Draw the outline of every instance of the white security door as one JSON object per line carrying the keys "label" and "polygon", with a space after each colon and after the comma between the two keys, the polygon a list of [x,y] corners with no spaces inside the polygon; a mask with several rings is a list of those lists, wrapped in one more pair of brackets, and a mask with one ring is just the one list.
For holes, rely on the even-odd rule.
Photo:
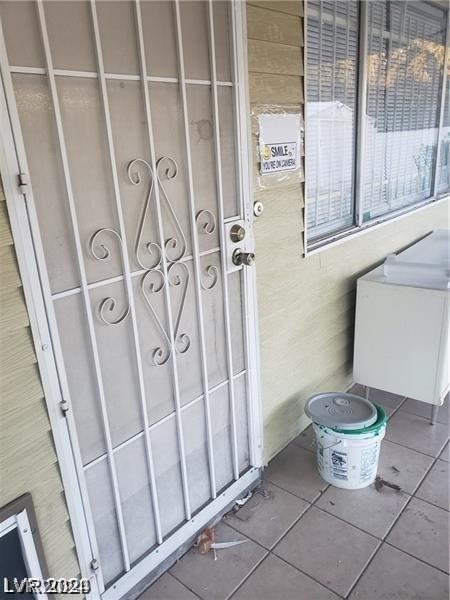
{"label": "white security door", "polygon": [[109,1],[35,1],[31,2],[1,2],[2,36],[0,51],[4,101],[11,127],[3,142],[18,163],[17,173],[11,173],[11,155],[8,162],[10,174],[18,181],[29,221],[20,225],[30,232],[40,287],[46,317],[41,329],[48,328],[51,344],[45,377],[57,377],[59,396],[48,401],[60,403],[61,424],[70,439],[70,460],[63,464],[73,466],[71,493],[80,498],[80,511],[71,511],[83,574],[92,577],[95,596],[118,599],[259,477],[259,427],[255,349],[254,286],[252,269],[232,262],[233,251],[250,252],[253,244],[248,195],[243,49],[242,4],[217,1]]}

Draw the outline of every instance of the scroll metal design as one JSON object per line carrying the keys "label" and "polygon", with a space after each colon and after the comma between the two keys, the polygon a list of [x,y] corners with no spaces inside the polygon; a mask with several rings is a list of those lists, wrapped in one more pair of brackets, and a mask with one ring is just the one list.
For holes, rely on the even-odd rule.
{"label": "scroll metal design", "polygon": [[[145,300],[163,340],[163,346],[159,346],[152,352],[152,361],[154,365],[159,366],[164,365],[170,358],[172,351],[172,346],[170,338],[152,303],[152,295],[162,292],[166,284],[164,274],[158,269],[148,270],[143,277],[141,283],[141,289]],[[168,270],[168,282],[171,287],[181,287],[181,297],[179,305],[175,315],[175,322],[173,334],[174,342],[176,350],[179,354],[183,354],[189,350],[191,343],[190,336],[186,333],[180,332],[180,328],[183,311],[189,286],[190,274],[188,267],[184,262],[177,262],[171,264]]]}
{"label": "scroll metal design", "polygon": [[[130,162],[127,168],[128,179],[133,186],[141,185],[147,176],[148,186],[139,220],[134,248],[136,260],[141,269],[145,271],[139,284],[145,303],[149,310],[161,338],[161,343],[151,352],[151,362],[158,367],[166,364],[174,351],[180,354],[186,353],[191,345],[191,337],[180,329],[190,282],[190,271],[185,261],[187,249],[187,242],[180,223],[164,186],[163,180],[173,181],[178,175],[178,166],[174,159],[168,156],[164,156],[157,161],[155,170],[144,158],[137,158]],[[163,293],[166,285],[179,289],[180,297],[174,313],[173,341],[155,307],[157,295]],[[124,260],[123,241],[119,233],[113,229],[103,228],[95,232],[90,239],[89,245],[92,256],[98,260],[108,260],[112,253],[102,236],[109,235],[118,239],[121,251],[122,264]],[[117,318],[111,318],[111,314],[116,311],[118,303],[114,297],[106,297],[98,304],[99,320],[108,325],[116,325],[123,322],[130,312],[130,298],[127,297],[127,307]],[[216,231],[217,225],[215,215],[209,210],[200,210],[195,219],[199,234],[211,235]],[[210,290],[216,286],[219,276],[218,269],[213,265],[208,265],[201,277],[201,285],[204,290]],[[161,221],[163,208],[168,215],[173,227],[174,235],[164,240]],[[160,239],[159,243],[151,240],[145,240],[145,231],[151,223],[152,213]],[[162,266],[165,261],[169,264],[165,274]],[[158,206],[156,200],[157,190],[161,201]]]}
{"label": "scroll metal design", "polygon": [[[109,228],[103,228],[96,231],[91,237],[89,243],[89,248],[92,255],[95,259],[102,261],[108,260],[111,256],[111,250],[106,244],[100,242],[100,237],[109,234],[118,239],[121,253],[122,265],[124,260],[123,241],[120,235],[116,230]],[[101,300],[97,307],[100,320],[107,325],[116,325],[121,323],[126,319],[130,312],[130,304],[127,291],[127,307],[117,318],[110,318],[115,311],[117,306],[117,302],[115,298],[110,296]]]}
{"label": "scroll metal design", "polygon": [[[177,176],[179,170],[176,162],[172,157],[164,156],[159,159],[156,164],[156,173],[154,174],[151,166],[145,159],[137,158],[130,162],[127,169],[128,177],[132,185],[140,185],[143,180],[141,171],[138,167],[143,167],[147,171],[150,183],[140,220],[135,246],[136,259],[141,268],[150,270],[160,266],[162,259],[162,250],[161,245],[154,242],[143,242],[145,224],[149,220],[152,197],[156,196],[155,189],[157,185],[176,231],[176,237],[171,237],[163,242],[166,257],[169,262],[175,262],[180,260],[184,257],[187,247],[186,239],[178,219],[162,182],[162,175],[168,180],[174,180]],[[146,264],[146,259],[154,257],[156,254],[156,260]]]}
{"label": "scroll metal design", "polygon": [[[211,235],[216,231],[216,219],[214,214],[209,210],[205,209],[198,212],[196,216],[196,223],[200,234]],[[211,290],[216,286],[219,278],[219,273],[217,267],[210,264],[205,268],[206,277],[201,276],[201,285],[204,290]]]}
{"label": "scroll metal design", "polygon": [[[135,246],[135,253],[138,264],[147,271],[142,278],[141,285],[143,296],[148,307],[162,339],[162,345],[158,346],[152,353],[152,361],[154,365],[159,366],[164,365],[169,359],[172,353],[172,343],[164,325],[157,313],[152,302],[154,295],[162,292],[166,284],[172,287],[181,289],[181,298],[174,317],[173,344],[177,353],[183,354],[189,350],[191,343],[189,335],[180,330],[182,317],[189,285],[190,273],[186,264],[182,261],[186,254],[187,248],[186,238],[163,183],[163,179],[174,180],[178,173],[178,167],[176,162],[172,157],[164,156],[157,161],[155,172],[146,160],[138,158],[130,162],[127,170],[128,178],[132,185],[140,185],[143,180],[142,168],[146,170],[149,180],[149,185],[140,219]],[[151,217],[151,209],[153,200],[157,213],[157,227],[160,228],[159,219],[163,218],[159,211],[164,207],[167,211],[175,231],[175,235],[158,243],[152,241],[144,242],[144,230]],[[167,282],[162,271],[163,251],[166,259],[170,264],[167,270]],[[156,207],[156,185],[163,201],[160,205]]]}

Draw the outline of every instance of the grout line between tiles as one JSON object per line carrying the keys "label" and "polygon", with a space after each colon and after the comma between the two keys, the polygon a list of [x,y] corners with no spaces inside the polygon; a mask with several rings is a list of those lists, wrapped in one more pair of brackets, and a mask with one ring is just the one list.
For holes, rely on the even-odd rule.
{"label": "grout line between tiles", "polygon": [[203,600],[201,596],[200,596],[195,592],[187,585],[172,573],[171,574],[170,570],[166,572],[185,588],[190,592],[197,598],[200,600]]}
{"label": "grout line between tiles", "polygon": [[281,557],[273,552],[269,553],[283,561],[301,573],[321,586],[341,598],[345,598],[346,597],[334,590],[322,582],[320,581],[310,574],[304,571],[284,557]]}
{"label": "grout line between tiles", "polygon": [[[438,457],[435,457],[432,462],[428,470],[427,470],[419,481],[415,489],[414,493],[410,495],[405,492],[404,493],[410,496],[409,498],[402,508],[397,516],[393,521],[391,525],[383,538],[378,550],[373,556],[362,573],[361,573],[359,577],[354,583],[352,587],[348,593],[347,597],[351,594],[367,570],[370,566],[382,545],[385,543],[391,546],[395,547],[387,541],[387,538],[409,504],[414,497],[417,490],[422,483],[429,472],[431,470],[438,459]],[[416,557],[412,555],[409,555],[418,560],[421,560]],[[403,552],[403,550],[396,547],[397,549]],[[426,564],[429,564],[424,561],[420,561]],[[405,554],[409,554],[406,551]]]}
{"label": "grout line between tiles", "polygon": [[[243,578],[241,581],[226,598],[226,600],[227,600],[231,599],[233,595],[237,592],[248,579],[256,570],[269,555],[271,553],[264,548],[265,552],[263,556],[255,565]],[[206,600],[210,600],[208,599],[203,599]]]}
{"label": "grout line between tiles", "polygon": [[444,445],[438,452],[438,456],[434,456],[421,451],[410,447],[400,443],[388,438],[389,437],[385,437],[384,439],[389,442],[397,445],[412,451],[416,452],[434,460],[438,458],[442,451],[445,447],[446,442],[447,443],[448,439],[445,440]]}
{"label": "grout line between tiles", "polygon": [[450,509],[447,509],[421,497],[416,495],[416,491],[414,494],[414,498],[415,498],[432,506],[446,512],[450,512]]}
{"label": "grout line between tiles", "polygon": [[[227,521],[225,523],[238,533],[247,537],[251,540],[264,548],[270,553],[275,547],[295,525],[301,518],[309,509],[313,505],[310,503],[308,503],[308,506],[303,510],[301,514],[296,517],[294,522],[289,526],[289,528],[284,531],[269,548],[262,546],[261,542],[251,537],[249,534],[245,533],[245,534]],[[296,496],[296,498],[301,499]]]}
{"label": "grout line between tiles", "polygon": [[443,573],[447,576],[450,574],[446,571],[441,568],[426,561],[397,546],[392,543],[385,540],[383,543],[386,545],[396,549],[411,557],[420,562],[426,565]]}

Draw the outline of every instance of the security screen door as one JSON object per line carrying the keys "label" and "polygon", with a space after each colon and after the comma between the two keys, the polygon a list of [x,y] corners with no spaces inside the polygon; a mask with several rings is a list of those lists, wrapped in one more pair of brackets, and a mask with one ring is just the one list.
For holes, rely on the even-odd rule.
{"label": "security screen door", "polygon": [[[20,179],[25,194],[61,392],[61,410],[65,412],[98,589],[105,598],[119,596],[139,580],[135,566],[151,555],[150,568],[166,555],[192,534],[206,508],[237,482],[248,485],[244,475],[257,470],[252,456],[253,432],[249,313],[252,275],[230,263],[229,227],[236,221],[247,229],[243,243],[251,246],[252,234],[246,194],[241,87],[238,83],[237,3],[220,2],[47,1],[43,2],[2,2],[2,76],[17,152],[28,169]],[[193,526],[180,536],[178,531],[189,522]]]}

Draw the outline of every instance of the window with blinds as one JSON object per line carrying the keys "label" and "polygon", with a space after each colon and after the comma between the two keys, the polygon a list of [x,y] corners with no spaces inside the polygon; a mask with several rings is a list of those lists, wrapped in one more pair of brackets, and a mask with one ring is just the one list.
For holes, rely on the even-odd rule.
{"label": "window with blinds", "polygon": [[339,227],[344,227],[352,224],[354,215],[353,197],[354,179],[356,113],[357,91],[358,19],[358,2],[354,0],[327,1],[308,0],[307,55],[307,103],[308,151],[306,156],[308,176],[306,180],[308,204],[307,217],[307,226],[317,234],[322,234]]}
{"label": "window with blinds", "polygon": [[[440,148],[439,156],[438,175],[438,191],[441,193],[450,190],[450,60],[448,60],[447,69],[447,74],[444,99],[443,118],[439,148]],[[446,49],[450,55],[450,47]]]}
{"label": "window with blinds", "polygon": [[307,0],[306,192],[307,238],[313,243],[338,232],[351,232],[354,228],[361,227],[449,191],[450,138],[448,77],[444,83],[446,63],[445,53],[448,24],[448,11],[446,3],[396,0],[342,1]]}

